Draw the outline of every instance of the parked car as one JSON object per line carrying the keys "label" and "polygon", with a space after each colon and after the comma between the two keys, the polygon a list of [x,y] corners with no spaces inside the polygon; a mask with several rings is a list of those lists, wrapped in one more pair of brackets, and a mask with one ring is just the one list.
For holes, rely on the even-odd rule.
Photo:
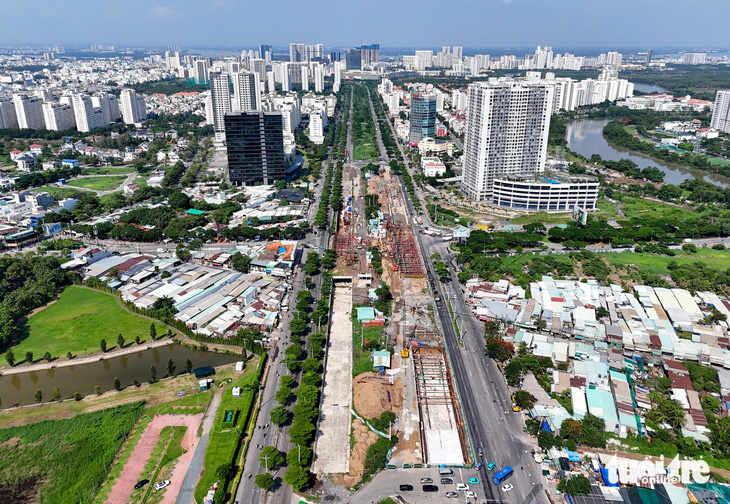
{"label": "parked car", "polygon": [[469,489],[468,485],[461,483],[457,483],[456,486],[456,490],[459,491],[464,491]]}
{"label": "parked car", "polygon": [[453,484],[453,480],[450,478],[441,478],[440,481],[440,483],[445,485],[446,484]]}
{"label": "parked car", "polygon": [[413,490],[413,486],[409,484],[402,484],[399,486],[399,490],[402,491],[411,491]]}
{"label": "parked car", "polygon": [[503,492],[507,492],[513,489],[514,488],[513,485],[509,484],[505,484],[501,489]]}
{"label": "parked car", "polygon": [[425,492],[437,492],[438,490],[438,486],[430,484],[426,484],[422,486],[422,490]]}
{"label": "parked car", "polygon": [[154,488],[156,491],[159,490],[160,490],[170,485],[170,480],[165,480],[157,483]]}
{"label": "parked car", "polygon": [[456,498],[458,497],[458,493],[457,492],[449,491],[444,495],[448,498]]}
{"label": "parked car", "polygon": [[487,470],[492,471],[494,468],[496,464],[492,460],[487,466]]}
{"label": "parked car", "polygon": [[468,481],[470,485],[478,485],[480,482],[481,481],[477,478],[469,478]]}
{"label": "parked car", "polygon": [[424,484],[433,483],[433,482],[432,478],[421,478],[420,481],[420,483]]}
{"label": "parked car", "polygon": [[142,488],[148,484],[150,480],[146,479],[142,479],[135,484],[134,487],[135,490]]}

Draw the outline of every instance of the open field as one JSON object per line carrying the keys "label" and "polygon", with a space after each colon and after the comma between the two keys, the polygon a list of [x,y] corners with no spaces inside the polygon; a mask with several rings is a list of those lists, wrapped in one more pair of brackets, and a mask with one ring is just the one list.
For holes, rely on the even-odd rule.
{"label": "open field", "polygon": [[[370,356],[370,350],[364,347],[368,342],[375,341],[379,341],[382,337],[384,327],[375,326],[365,327],[357,321],[357,307],[368,305],[353,303],[352,314],[353,363],[352,376],[354,377],[365,372],[371,372],[373,369],[373,362]],[[382,346],[378,344],[378,349]]]}
{"label": "open field", "polygon": [[[232,382],[225,386],[221,392],[223,395],[221,401],[210,436],[204,459],[204,473],[196,486],[195,495],[196,502],[203,502],[204,497],[208,490],[218,479],[215,473],[217,468],[221,465],[228,462],[237,463],[234,459],[239,443],[252,409],[255,395],[255,390],[250,387],[258,379],[258,372],[259,358],[253,358],[248,360],[245,372],[234,377]],[[226,411],[239,411],[234,416],[234,423],[224,423]],[[233,386],[240,386],[243,390],[239,397],[232,397],[232,390]]]}
{"label": "open field", "polygon": [[353,149],[352,160],[370,160],[375,161],[378,156],[378,152],[377,147],[374,141],[372,142],[358,141],[360,142],[353,142]]}
{"label": "open field", "polygon": [[132,173],[136,170],[131,166],[122,166],[118,167],[108,166],[100,166],[96,167],[87,168],[83,170],[83,175],[113,175],[117,176],[122,175],[127,175]]}
{"label": "open field", "polygon": [[100,177],[81,178],[68,181],[67,185],[75,187],[80,187],[93,190],[102,191],[107,191],[115,189],[121,185],[127,177],[123,176],[98,176]]}
{"label": "open field", "polygon": [[0,429],[0,492],[3,502],[34,502],[54,504],[74,504],[88,501],[105,477],[110,464],[137,420],[143,414],[143,403],[138,402],[128,405],[50,422],[41,422],[19,427]]}
{"label": "open field", "polygon": [[626,219],[630,219],[636,217],[659,218],[679,221],[697,215],[694,211],[636,197],[624,197],[621,199],[622,207]]}
{"label": "open field", "polygon": [[634,253],[630,252],[616,253],[601,253],[600,255],[606,259],[613,265],[617,266],[630,265],[637,265],[641,270],[659,274],[668,274],[667,265],[673,261],[679,265],[687,263],[700,263],[709,268],[717,270],[726,270],[730,262],[730,250],[725,250],[719,251],[704,247],[699,249],[695,254],[685,252],[681,250],[677,250],[677,255],[673,257],[659,255],[648,253]]}
{"label": "open field", "polygon": [[597,209],[592,215],[602,217],[608,220],[613,220],[617,218],[618,214],[616,208],[616,203],[611,202],[603,198],[599,198],[596,203]]}
{"label": "open field", "polygon": [[33,188],[32,191],[37,192],[48,192],[57,200],[75,196],[83,192],[78,189],[70,187],[61,187],[43,186],[41,187]]}
{"label": "open field", "polygon": [[[128,344],[133,343],[136,336],[144,340],[149,339],[150,321],[126,311],[120,306],[116,297],[108,294],[75,286],[69,286],[61,294],[57,301],[29,318],[25,326],[28,335],[13,349],[20,361],[27,351],[32,351],[36,359],[41,357],[47,351],[57,358],[65,355],[70,351],[74,356],[100,352],[100,341],[103,337],[107,342],[107,351],[116,346],[117,335],[121,333]],[[157,334],[164,334],[166,327],[160,323],[156,324]]]}
{"label": "open field", "polygon": [[726,159],[708,156],[708,162],[712,165],[721,166],[725,166],[730,165],[730,160]]}

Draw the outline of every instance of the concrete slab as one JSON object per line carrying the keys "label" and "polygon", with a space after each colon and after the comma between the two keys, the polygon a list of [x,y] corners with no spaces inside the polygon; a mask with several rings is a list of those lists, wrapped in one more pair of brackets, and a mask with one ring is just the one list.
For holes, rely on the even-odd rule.
{"label": "concrete slab", "polygon": [[351,321],[352,301],[352,291],[350,286],[338,286],[335,291],[332,316],[332,325],[324,379],[323,397],[313,467],[313,472],[323,474],[348,473],[349,469],[350,453],[350,410],[352,402],[352,325]]}

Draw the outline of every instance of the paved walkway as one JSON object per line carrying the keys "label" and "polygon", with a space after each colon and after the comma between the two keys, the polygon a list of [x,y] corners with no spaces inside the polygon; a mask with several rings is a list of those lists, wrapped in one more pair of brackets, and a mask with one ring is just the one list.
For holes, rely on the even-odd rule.
{"label": "paved walkway", "polygon": [[[160,431],[167,426],[188,426],[184,439],[188,439],[188,446],[191,446],[189,434],[192,433],[194,437],[201,418],[201,414],[195,415],[156,415],[148,425],[126,463],[120,474],[116,479],[105,504],[126,504],[134,491],[134,484],[143,478],[150,478],[153,474],[143,474],[143,469],[159,439]],[[175,483],[173,482],[165,493],[169,493],[173,491]],[[184,463],[184,456],[177,461],[178,466]]]}
{"label": "paved walkway", "polygon": [[203,419],[203,433],[198,443],[192,456],[190,464],[186,473],[179,492],[175,501],[176,504],[192,504],[194,501],[194,495],[196,486],[203,469],[204,458],[209,439],[209,435],[212,429],[222,398],[222,393],[215,393],[211,401]]}

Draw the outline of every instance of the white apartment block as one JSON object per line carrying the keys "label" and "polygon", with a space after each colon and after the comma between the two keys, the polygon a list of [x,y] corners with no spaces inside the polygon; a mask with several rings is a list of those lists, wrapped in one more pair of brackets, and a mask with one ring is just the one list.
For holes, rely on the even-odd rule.
{"label": "white apartment block", "polygon": [[313,72],[314,90],[315,92],[320,93],[324,91],[325,83],[325,66],[321,64],[313,64],[312,67]]}
{"label": "white apartment block", "polygon": [[710,126],[712,128],[726,133],[730,133],[730,90],[718,90],[716,96]]}
{"label": "white apartment block", "polygon": [[45,129],[45,124],[42,107],[43,101],[39,98],[15,94],[13,100],[19,129]]}
{"label": "white apartment block", "polygon": [[103,93],[91,97],[93,107],[101,110],[103,118],[102,121],[104,127],[116,121],[121,118],[121,113],[118,100],[116,96],[108,93]]}
{"label": "white apartment block", "polygon": [[92,101],[90,97],[85,95],[75,94],[72,99],[74,114],[77,130],[81,132],[88,132],[97,127],[103,127],[109,124],[105,119],[102,109],[93,107]]}
{"label": "white apartment block", "polygon": [[130,89],[123,89],[121,93],[121,114],[125,124],[134,124],[146,120],[147,116],[145,100],[142,96],[138,96],[134,90]]}
{"label": "white apartment block", "polygon": [[324,130],[326,122],[326,110],[321,110],[314,107],[310,113],[309,126],[309,139],[314,143],[319,145],[323,143],[325,135]]}
{"label": "white apartment block", "polygon": [[63,104],[56,102],[47,102],[42,105],[45,127],[47,130],[58,131],[64,131],[72,129],[76,126],[73,107],[69,105]]}
{"label": "white apartment block", "polygon": [[305,91],[309,91],[309,65],[307,64],[302,64],[301,67],[301,80],[302,90]]}
{"label": "white apartment block", "polygon": [[231,106],[229,82],[228,74],[219,72],[211,72],[209,75],[210,79],[211,99],[213,123],[216,141],[221,141],[225,139],[224,120],[225,114],[231,111]]}
{"label": "white apartment block", "polygon": [[260,82],[257,74],[252,72],[244,72],[242,71],[232,74],[233,90],[233,96],[231,106],[231,111],[261,110],[261,97]]}
{"label": "white apartment block", "polygon": [[526,82],[509,81],[505,82],[480,82],[470,84],[468,88],[468,104],[464,147],[462,193],[473,201],[491,201],[493,183],[496,178],[508,176],[528,176],[544,171],[550,118],[552,111],[554,88],[550,85],[538,82]]}

